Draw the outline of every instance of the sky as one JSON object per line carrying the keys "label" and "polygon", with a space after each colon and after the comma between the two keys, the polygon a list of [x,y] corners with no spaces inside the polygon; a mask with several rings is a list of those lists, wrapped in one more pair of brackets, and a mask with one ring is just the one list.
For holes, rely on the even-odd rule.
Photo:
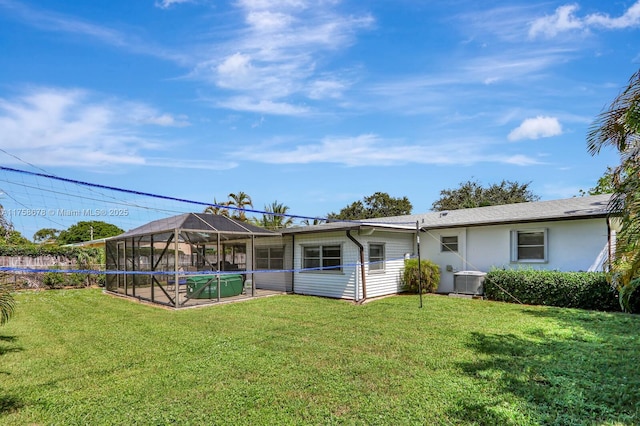
{"label": "sky", "polygon": [[[124,0],[0,0],[0,165],[104,185],[204,202],[225,201],[229,193],[246,192],[258,210],[276,200],[288,206],[291,213],[306,216],[324,216],[378,191],[410,199],[414,213],[427,213],[442,191],[473,179],[486,186],[506,180],[529,183],[531,191],[543,200],[571,197],[594,186],[607,167],[619,163],[616,153],[608,149],[593,157],[587,152],[585,138],[591,123],[617,96],[640,66],[640,0],[574,1],[377,0],[368,2],[344,0]],[[11,185],[15,175],[5,173],[0,181],[0,201],[6,208],[49,208],[43,200]],[[92,207],[90,200],[82,200],[82,207]]]}

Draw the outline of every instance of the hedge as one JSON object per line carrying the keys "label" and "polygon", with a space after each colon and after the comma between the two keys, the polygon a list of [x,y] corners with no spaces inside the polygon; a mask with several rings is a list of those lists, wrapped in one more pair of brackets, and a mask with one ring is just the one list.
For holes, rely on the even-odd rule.
{"label": "hedge", "polygon": [[91,257],[100,257],[103,251],[103,250],[97,248],[89,247],[51,246],[53,245],[8,245],[0,244],[0,256],[25,256],[29,257],[50,256],[63,256],[63,257],[76,259],[84,253]]}
{"label": "hedge", "polygon": [[617,290],[608,283],[606,274],[601,272],[567,272],[532,270],[492,270],[486,276],[484,283],[484,290],[486,298],[491,300],[517,303],[516,299],[524,304],[539,305],[607,311],[621,311]]}

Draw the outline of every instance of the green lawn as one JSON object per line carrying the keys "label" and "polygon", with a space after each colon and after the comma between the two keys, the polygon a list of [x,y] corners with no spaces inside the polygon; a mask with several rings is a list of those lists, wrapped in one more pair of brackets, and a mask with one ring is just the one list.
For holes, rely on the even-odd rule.
{"label": "green lawn", "polygon": [[100,290],[91,289],[17,294],[17,315],[0,330],[0,424],[318,424],[488,424],[560,424],[640,424],[640,316],[527,306],[433,296],[425,297],[423,310],[418,308],[418,296],[397,296],[358,306],[342,301],[300,296],[282,296],[192,310],[170,311],[103,295]]}

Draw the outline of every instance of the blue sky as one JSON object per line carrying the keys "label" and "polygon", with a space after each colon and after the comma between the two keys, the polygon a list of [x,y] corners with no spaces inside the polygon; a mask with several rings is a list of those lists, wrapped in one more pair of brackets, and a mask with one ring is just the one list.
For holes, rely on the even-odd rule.
{"label": "blue sky", "polygon": [[[371,2],[328,0],[240,0],[231,2],[208,0],[49,0],[0,0],[0,149],[0,164],[91,182],[200,201],[226,200],[228,193],[244,191],[252,197],[257,210],[277,199],[290,207],[290,212],[307,216],[323,216],[377,191],[411,199],[415,213],[428,211],[442,190],[471,179],[486,185],[505,179],[531,183],[531,190],[543,199],[570,197],[594,185],[608,165],[617,164],[616,153],[608,151],[592,158],[586,151],[585,135],[593,119],[612,101],[640,66],[640,1],[554,1],[380,0]],[[7,209],[18,194],[1,200]],[[0,189],[11,192],[4,174]],[[32,196],[29,207],[44,207]]]}

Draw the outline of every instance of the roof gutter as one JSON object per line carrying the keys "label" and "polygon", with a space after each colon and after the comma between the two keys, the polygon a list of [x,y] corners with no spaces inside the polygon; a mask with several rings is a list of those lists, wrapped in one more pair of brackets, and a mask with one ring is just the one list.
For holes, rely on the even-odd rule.
{"label": "roof gutter", "polygon": [[366,299],[366,279],[364,257],[364,246],[351,235],[350,230],[347,230],[345,235],[359,247],[360,257],[360,265],[362,286],[363,292],[363,296],[361,300],[357,300],[357,287],[354,296],[354,300],[359,304],[363,303]]}

